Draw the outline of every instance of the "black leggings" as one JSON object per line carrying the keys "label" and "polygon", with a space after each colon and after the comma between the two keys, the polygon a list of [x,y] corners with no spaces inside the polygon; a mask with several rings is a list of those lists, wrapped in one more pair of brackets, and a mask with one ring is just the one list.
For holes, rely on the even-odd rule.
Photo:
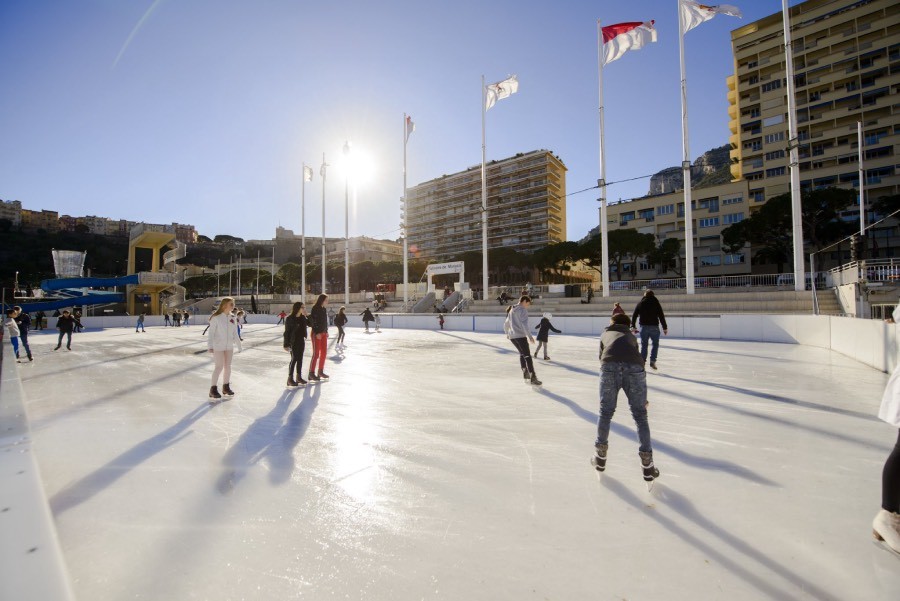
{"label": "black leggings", "polygon": [[882,482],[882,508],[893,513],[900,513],[900,430],[898,430],[898,440],[886,461],[883,469]]}
{"label": "black leggings", "polygon": [[526,338],[515,338],[510,340],[520,353],[520,364],[522,369],[527,370],[530,374],[534,374],[534,368],[529,344]]}
{"label": "black leggings", "polygon": [[291,351],[291,359],[289,367],[289,377],[293,377],[296,372],[297,380],[302,379],[302,363],[305,347],[305,340],[301,340],[293,344]]}
{"label": "black leggings", "polygon": [[338,334],[338,335],[336,339],[336,344],[342,344],[345,334],[343,327],[344,326],[338,325],[337,324]]}

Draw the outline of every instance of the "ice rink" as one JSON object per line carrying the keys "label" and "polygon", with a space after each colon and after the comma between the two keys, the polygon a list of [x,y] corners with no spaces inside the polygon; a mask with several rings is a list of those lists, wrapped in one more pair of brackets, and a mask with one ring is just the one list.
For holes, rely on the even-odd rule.
{"label": "ice rink", "polygon": [[31,333],[36,362],[20,366],[40,469],[76,595],[81,600],[293,599],[476,600],[752,600],[765,599],[873,600],[900,599],[900,559],[873,542],[870,523],[880,504],[881,469],[898,433],[875,417],[887,375],[828,350],[794,345],[662,338],[658,372],[648,374],[651,431],[660,479],[649,493],[641,477],[633,423],[623,394],[613,423],[608,470],[601,476],[590,465],[598,406],[598,338],[550,334],[550,362],[538,361],[539,389],[523,383],[514,349],[502,334],[419,330],[348,331],[346,352],[329,351],[327,383],[286,391],[288,355],[281,349],[281,326],[251,324],[245,328],[245,351],[234,358],[233,400],[212,407],[207,403],[211,364],[201,326],[93,331],[75,335],[72,351],[53,351],[55,334]]}

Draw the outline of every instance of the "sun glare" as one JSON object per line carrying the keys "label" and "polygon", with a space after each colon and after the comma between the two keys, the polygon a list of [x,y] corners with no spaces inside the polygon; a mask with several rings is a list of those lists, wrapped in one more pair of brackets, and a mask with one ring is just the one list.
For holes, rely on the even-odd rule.
{"label": "sun glare", "polygon": [[363,149],[350,143],[349,145],[345,145],[344,149],[336,166],[342,177],[348,175],[353,185],[363,185],[371,181],[375,173],[375,163],[369,154]]}

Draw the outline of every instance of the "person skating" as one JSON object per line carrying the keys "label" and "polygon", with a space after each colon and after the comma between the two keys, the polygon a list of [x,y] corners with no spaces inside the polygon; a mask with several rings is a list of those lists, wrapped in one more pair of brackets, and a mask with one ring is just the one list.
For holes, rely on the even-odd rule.
{"label": "person skating", "polygon": [[167,327],[171,325],[171,319],[168,311],[164,311],[164,327]]}
{"label": "person skating", "polygon": [[44,320],[46,317],[45,311],[38,311],[36,314],[36,330],[44,330]]}
{"label": "person skating", "polygon": [[616,302],[612,311],[612,315],[622,314],[626,313],[624,309],[621,307],[620,303]]}
{"label": "person skating", "polygon": [[73,313],[74,327],[74,333],[80,333],[84,330],[81,320],[82,315],[80,311],[76,311]]}
{"label": "person skating", "polygon": [[537,338],[538,343],[534,353],[534,357],[537,358],[539,351],[543,345],[544,353],[543,360],[550,360],[548,353],[548,335],[550,330],[556,333],[563,333],[554,327],[549,320],[553,316],[549,313],[544,313],[541,322],[534,328],[539,330]]}
{"label": "person skating", "polygon": [[599,472],[606,469],[610,424],[616,409],[619,390],[624,390],[636,425],[639,442],[639,455],[644,479],[650,489],[654,479],[660,475],[653,462],[651,438],[647,412],[647,394],[645,362],[638,350],[637,339],[629,329],[630,321],[627,315],[613,315],[610,324],[601,336],[599,358],[601,363],[600,378],[600,409],[594,455],[590,461]]}
{"label": "person skating", "polygon": [[16,311],[13,309],[6,310],[6,316],[5,325],[7,329],[17,362],[19,358],[19,344],[20,330],[15,320]]}
{"label": "person skating", "polygon": [[59,332],[58,343],[54,350],[59,350],[64,334],[67,338],[66,345],[67,350],[71,350],[71,346],[72,334],[75,328],[75,319],[68,310],[64,310],[60,316],[57,319],[56,327]]}
{"label": "person skating", "polygon": [[310,312],[309,320],[312,333],[313,352],[309,369],[308,380],[313,381],[319,381],[330,377],[323,372],[327,349],[328,327],[328,318],[326,310],[328,302],[328,296],[325,294],[320,294]]}
{"label": "person skating", "polygon": [[[224,397],[233,397],[235,393],[230,386],[231,366],[235,345],[239,353],[242,349],[237,329],[236,317],[230,313],[234,307],[234,299],[230,297],[224,297],[209,321],[208,352],[213,354],[214,366],[209,393],[209,400],[216,401]],[[221,374],[223,384],[221,395],[218,390],[218,381]]]}
{"label": "person skating", "polygon": [[175,309],[173,312],[172,318],[174,326],[172,327],[181,327],[181,314],[180,310]]}
{"label": "person skating", "polygon": [[[295,302],[292,308],[291,315],[286,318],[283,344],[284,350],[290,352],[291,357],[287,382],[287,387],[294,387],[306,385],[307,381],[302,378],[302,362],[307,334],[307,318],[303,302]],[[296,380],[293,378],[296,372]]]}
{"label": "person skating", "polygon": [[31,320],[30,315],[26,312],[24,312],[20,306],[14,306],[13,309],[16,312],[14,318],[20,330],[20,341],[26,353],[27,358],[30,362],[33,361],[33,357],[30,348],[28,337],[29,332],[31,328]]}
{"label": "person skating", "polygon": [[338,330],[338,335],[336,341],[336,346],[343,348],[344,344],[345,333],[344,326],[348,323],[348,318],[345,312],[345,307],[341,306],[339,311],[331,320]]}
{"label": "person skating", "polygon": [[337,324],[335,324],[335,319],[336,315],[333,309],[329,308],[327,312],[329,322],[329,326],[333,326]]}
{"label": "person skating", "polygon": [[[895,552],[900,554],[900,365],[899,363],[890,376],[883,395],[878,417],[898,429],[898,438],[883,467],[882,474],[882,497],[881,508],[873,520],[873,535],[877,540],[882,541]],[[900,315],[900,305],[898,305],[888,323],[895,323]]]}
{"label": "person skating", "polygon": [[369,330],[369,322],[374,321],[374,318],[369,308],[365,308],[360,314],[365,325],[365,330],[368,334]]}
{"label": "person skating", "polygon": [[530,333],[528,325],[528,308],[531,303],[531,298],[527,295],[521,295],[518,304],[509,308],[504,325],[504,330],[507,336],[519,352],[520,366],[522,370],[524,379],[535,385],[541,385],[542,383],[535,374],[529,342],[533,343],[534,339]]}
{"label": "person skating", "polygon": [[661,305],[652,290],[646,290],[642,299],[636,306],[631,319],[632,332],[637,333],[638,320],[640,324],[641,349],[640,354],[646,362],[648,351],[648,342],[652,342],[652,348],[650,352],[650,367],[655,370],[658,353],[660,334],[660,324],[662,325],[663,333],[667,336],[667,325]]}
{"label": "person skating", "polygon": [[444,330],[445,319],[443,313],[442,313],[438,316],[438,320],[440,327],[441,330]]}
{"label": "person skating", "polygon": [[244,324],[246,324],[245,312],[242,310],[238,310],[236,313],[236,319],[238,336],[241,341],[243,341],[242,334],[242,319]]}
{"label": "person skating", "polygon": [[374,316],[374,322],[375,330],[376,332],[380,332],[380,327],[381,323],[380,316],[376,313]]}
{"label": "person skating", "polygon": [[145,333],[144,323],[145,315],[144,313],[141,313],[138,318],[136,325],[136,329],[135,331],[137,334],[139,330],[143,333]]}
{"label": "person skating", "polygon": [[285,319],[287,315],[285,311],[283,310],[278,314],[279,320],[275,325],[279,325],[285,322]]}

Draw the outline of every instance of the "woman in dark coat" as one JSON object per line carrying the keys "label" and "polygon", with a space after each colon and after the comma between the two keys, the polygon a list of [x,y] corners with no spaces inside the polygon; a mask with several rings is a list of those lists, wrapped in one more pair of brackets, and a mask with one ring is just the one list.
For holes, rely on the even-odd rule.
{"label": "woman in dark coat", "polygon": [[554,327],[548,319],[553,316],[549,313],[544,313],[541,322],[536,327],[539,331],[537,337],[538,344],[534,353],[534,357],[537,358],[538,352],[543,345],[544,353],[543,359],[548,360],[550,359],[547,354],[548,348],[548,337],[549,329],[556,333],[563,333]]}
{"label": "woman in dark coat", "polygon": [[365,331],[369,333],[369,322],[375,321],[374,317],[370,310],[367,308],[360,314],[365,325]]}
{"label": "woman in dark coat", "polygon": [[[305,348],[305,343],[307,336],[307,318],[303,302],[297,302],[293,305],[291,313],[285,320],[284,340],[283,344],[285,351],[290,352],[291,358],[287,383],[287,387],[291,388],[308,384],[302,377],[302,360]],[[296,380],[293,378],[296,372]]]}
{"label": "woman in dark coat", "polygon": [[344,326],[348,323],[348,318],[345,312],[345,307],[341,306],[337,314],[333,319],[333,324],[338,328],[338,335],[336,341],[336,347],[340,347],[343,348],[345,335]]}

